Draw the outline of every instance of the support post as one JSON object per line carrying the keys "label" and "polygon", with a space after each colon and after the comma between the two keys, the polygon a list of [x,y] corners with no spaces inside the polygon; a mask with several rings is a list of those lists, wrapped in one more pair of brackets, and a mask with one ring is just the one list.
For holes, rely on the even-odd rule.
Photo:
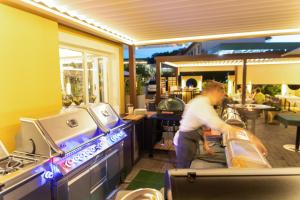
{"label": "support post", "polygon": [[157,105],[160,101],[161,93],[161,62],[158,60],[156,60],[156,99],[155,101]]}
{"label": "support post", "polygon": [[179,69],[177,66],[175,69],[176,82],[176,86],[180,85],[179,84],[178,79],[179,73]]}
{"label": "support post", "polygon": [[238,66],[235,66],[235,88],[234,89],[236,90],[234,90],[236,94],[237,92],[238,78]]}
{"label": "support post", "polygon": [[247,59],[243,59],[243,70],[242,85],[242,104],[244,105],[246,101],[246,89],[247,73]]}
{"label": "support post", "polygon": [[133,105],[135,109],[137,105],[136,86],[136,71],[135,54],[135,46],[131,45],[129,47],[128,45],[129,51],[129,82],[130,88],[129,86],[130,92],[130,103],[133,104]]}

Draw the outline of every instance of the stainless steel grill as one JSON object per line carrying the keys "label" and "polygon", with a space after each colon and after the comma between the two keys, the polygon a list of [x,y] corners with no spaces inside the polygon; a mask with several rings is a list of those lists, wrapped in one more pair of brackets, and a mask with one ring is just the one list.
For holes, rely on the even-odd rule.
{"label": "stainless steel grill", "polygon": [[[123,175],[121,176],[125,177],[131,170],[133,165],[133,152],[132,148],[133,138],[132,134],[133,130],[133,126],[132,122],[128,121],[124,121],[115,111],[109,104],[105,103],[100,103],[100,104],[88,106],[86,108],[93,118],[99,127],[106,132],[113,133],[117,136],[111,138],[111,140],[116,140],[118,134],[123,133],[127,135],[127,136],[124,140],[124,147],[123,145],[124,151],[124,162],[120,163],[122,164],[121,168],[123,168]],[[117,182],[117,180],[112,180],[116,178],[112,178],[111,182]]]}
{"label": "stainless steel grill", "polygon": [[[123,164],[123,140],[128,135],[123,131],[111,131],[105,128],[113,125],[114,118],[107,118],[106,124],[104,125],[93,117],[87,110],[81,108],[77,108],[62,113],[44,118],[36,119],[21,119],[21,132],[17,141],[17,150],[32,154],[37,154],[49,158],[54,169],[48,172],[48,178],[53,180],[52,195],[52,199],[67,199],[78,200],[94,198],[103,199],[107,197],[120,181],[120,175]],[[112,116],[112,110],[106,110],[100,113],[106,116]],[[111,183],[111,176],[119,180]]]}
{"label": "stainless steel grill", "polygon": [[236,110],[232,108],[226,108],[224,113],[222,117],[225,122],[231,125],[234,125],[242,128],[246,128],[246,124],[242,121],[241,117],[237,110]]}

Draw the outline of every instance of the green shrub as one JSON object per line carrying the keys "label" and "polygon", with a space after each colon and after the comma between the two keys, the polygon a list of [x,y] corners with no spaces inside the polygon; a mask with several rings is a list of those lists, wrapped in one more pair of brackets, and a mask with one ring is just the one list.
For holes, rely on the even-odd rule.
{"label": "green shrub", "polygon": [[276,95],[281,93],[281,85],[263,85],[261,89],[262,93],[267,94],[274,97]]}

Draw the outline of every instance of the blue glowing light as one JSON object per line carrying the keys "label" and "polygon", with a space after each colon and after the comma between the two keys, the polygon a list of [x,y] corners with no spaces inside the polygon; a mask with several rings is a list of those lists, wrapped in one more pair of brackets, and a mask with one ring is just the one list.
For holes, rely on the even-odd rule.
{"label": "blue glowing light", "polygon": [[44,178],[47,180],[52,180],[54,177],[54,173],[51,171],[45,171],[44,174]]}

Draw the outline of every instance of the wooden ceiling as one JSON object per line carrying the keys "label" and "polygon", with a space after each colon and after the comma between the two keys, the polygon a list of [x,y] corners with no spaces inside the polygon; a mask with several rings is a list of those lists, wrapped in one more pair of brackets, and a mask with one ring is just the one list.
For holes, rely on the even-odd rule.
{"label": "wooden ceiling", "polygon": [[[300,0],[54,0],[55,4],[68,10],[83,15],[109,27],[112,29],[129,36],[138,44],[143,44],[166,43],[169,41],[178,41],[197,40],[197,38],[188,38],[199,36],[210,36],[223,34],[244,33],[262,31],[296,29],[285,32],[290,33],[300,32]],[[251,37],[253,34],[247,35],[236,35],[231,37]],[[260,35],[271,35],[276,34],[276,32],[271,32]],[[214,39],[214,37],[208,39]]]}

